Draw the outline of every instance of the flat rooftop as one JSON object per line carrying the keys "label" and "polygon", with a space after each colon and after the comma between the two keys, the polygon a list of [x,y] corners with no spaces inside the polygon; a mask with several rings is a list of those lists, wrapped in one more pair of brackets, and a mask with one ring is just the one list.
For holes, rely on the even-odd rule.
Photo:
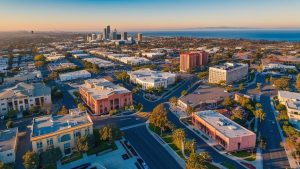
{"label": "flat rooftop", "polygon": [[143,68],[145,69],[141,69],[134,71],[130,72],[129,75],[134,77],[145,82],[155,82],[164,81],[171,77],[176,77],[176,74],[174,73],[164,72],[158,71],[154,71],[148,68]]}
{"label": "flat rooftop", "polygon": [[85,84],[81,85],[80,87],[96,100],[107,98],[111,95],[116,94],[121,94],[130,93],[131,91],[121,86],[115,84],[103,78],[99,78],[101,79],[91,79],[85,80]]}
{"label": "flat rooftop", "polygon": [[240,67],[249,66],[247,64],[237,63],[225,63],[222,65],[217,65],[212,67],[215,68],[225,70],[232,70]]}
{"label": "flat rooftop", "polygon": [[300,93],[295,92],[283,91],[278,91],[278,95],[280,95],[280,97],[290,99],[296,100],[300,100]]}
{"label": "flat rooftop", "polygon": [[42,136],[43,135],[58,132],[58,131],[63,130],[82,125],[89,123],[93,124],[89,116],[86,112],[82,112],[77,108],[75,109],[71,109],[69,110],[69,114],[65,115],[49,115],[41,117],[34,118],[33,122],[32,137]]}
{"label": "flat rooftop", "polygon": [[227,91],[226,93],[224,88],[217,87],[205,86],[201,85],[203,86],[199,86],[194,92],[187,95],[179,99],[181,101],[193,107],[194,106],[204,103],[207,103],[219,101],[224,99],[225,98],[230,96],[230,95]]}
{"label": "flat rooftop", "polygon": [[59,76],[71,76],[83,74],[89,74],[91,73],[86,70],[78,70],[80,71],[76,71],[64,73],[59,74]]}
{"label": "flat rooftop", "polygon": [[5,130],[1,130],[0,133],[0,152],[1,152],[13,149],[15,148],[16,138],[17,140],[18,128],[16,127],[14,128],[7,129]]}
{"label": "flat rooftop", "polygon": [[211,110],[206,110],[208,111],[203,111],[195,112],[196,115],[203,120],[213,127],[218,131],[224,135],[229,138],[243,137],[244,136],[254,135],[255,133],[243,127],[221,114]]}

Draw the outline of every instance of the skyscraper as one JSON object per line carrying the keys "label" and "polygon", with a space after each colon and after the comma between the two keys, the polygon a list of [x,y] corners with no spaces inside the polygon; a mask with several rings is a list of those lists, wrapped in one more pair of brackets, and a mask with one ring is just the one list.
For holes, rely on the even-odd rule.
{"label": "skyscraper", "polygon": [[110,25],[108,25],[106,29],[107,33],[107,39],[110,39]]}
{"label": "skyscraper", "polygon": [[127,40],[127,32],[123,32],[121,35],[121,40]]}
{"label": "skyscraper", "polygon": [[114,31],[112,33],[112,40],[117,40],[117,30],[115,28]]}
{"label": "skyscraper", "polygon": [[137,36],[138,42],[142,42],[143,40],[143,38],[142,33],[138,33]]}
{"label": "skyscraper", "polygon": [[106,39],[107,39],[107,29],[105,27],[103,33],[103,38]]}

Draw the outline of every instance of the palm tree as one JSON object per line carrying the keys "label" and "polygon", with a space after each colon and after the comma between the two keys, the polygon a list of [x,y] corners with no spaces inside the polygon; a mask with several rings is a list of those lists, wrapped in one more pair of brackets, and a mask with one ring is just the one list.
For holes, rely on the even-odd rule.
{"label": "palm tree", "polygon": [[261,109],[257,110],[256,110],[254,114],[256,115],[254,116],[260,120],[260,122],[265,119],[265,112]]}

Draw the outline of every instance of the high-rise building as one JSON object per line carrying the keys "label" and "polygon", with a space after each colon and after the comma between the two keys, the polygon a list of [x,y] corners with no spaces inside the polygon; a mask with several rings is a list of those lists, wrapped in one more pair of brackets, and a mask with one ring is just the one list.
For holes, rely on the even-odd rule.
{"label": "high-rise building", "polygon": [[104,27],[103,36],[104,39],[108,39],[107,34],[107,29],[105,28]]}
{"label": "high-rise building", "polygon": [[236,63],[224,63],[226,64],[210,67],[209,68],[209,83],[221,83],[231,84],[236,81],[240,80],[248,75],[248,64]]}
{"label": "high-rise building", "polygon": [[138,42],[142,42],[143,40],[143,38],[142,33],[138,33],[137,36]]}
{"label": "high-rise building", "polygon": [[117,40],[117,30],[115,28],[114,31],[112,33],[112,40]]}
{"label": "high-rise building", "polygon": [[106,29],[107,33],[107,39],[110,39],[110,25],[108,25]]}
{"label": "high-rise building", "polygon": [[117,40],[121,40],[121,34],[117,34]]}
{"label": "high-rise building", "polygon": [[121,35],[121,40],[127,40],[127,32],[123,32]]}
{"label": "high-rise building", "polygon": [[94,42],[97,38],[97,35],[96,34],[92,34],[91,37],[91,38]]}
{"label": "high-rise building", "polygon": [[199,67],[197,66],[202,66],[208,63],[208,53],[204,51],[194,51],[196,52],[184,53],[180,54],[180,71],[185,72],[189,72],[194,68]]}

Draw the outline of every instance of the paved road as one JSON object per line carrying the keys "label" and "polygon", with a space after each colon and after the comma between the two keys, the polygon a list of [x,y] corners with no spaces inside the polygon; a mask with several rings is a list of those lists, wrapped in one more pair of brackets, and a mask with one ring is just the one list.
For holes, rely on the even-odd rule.
{"label": "paved road", "polygon": [[[173,114],[174,113],[169,112],[168,115],[168,119],[179,128],[183,128],[185,131],[188,139],[195,139],[197,143],[198,148],[202,149],[210,154],[214,162],[218,163],[225,162],[225,161],[230,163],[235,166],[235,168],[239,169],[242,168],[246,168],[244,167],[235,161],[228,158],[220,154],[215,150],[207,144],[198,136],[179,121],[178,117]],[[169,109],[169,105],[166,105],[166,108]]]}
{"label": "paved road", "polygon": [[147,119],[133,115],[134,116],[116,117],[106,117],[92,116],[92,118],[94,125],[95,128],[101,128],[102,126],[109,125],[115,125],[119,127],[120,128],[134,125],[142,123],[144,123]]}
{"label": "paved road", "polygon": [[176,161],[162,145],[150,134],[146,128],[146,126],[141,126],[133,128],[124,131],[125,133],[125,137],[131,144],[136,150],[146,163],[151,169],[181,169],[181,167]]}
{"label": "paved road", "polygon": [[280,144],[282,140],[281,139],[278,128],[277,128],[276,124],[272,124],[272,121],[276,121],[276,119],[272,110],[270,102],[270,97],[266,95],[262,95],[260,100],[262,105],[263,105],[263,109],[266,114],[265,120],[261,123],[259,131],[260,131],[261,135],[261,136],[266,138],[267,145],[265,150],[262,151],[263,155],[264,162],[263,163],[265,169],[289,168],[290,167],[285,150],[284,149]]}

